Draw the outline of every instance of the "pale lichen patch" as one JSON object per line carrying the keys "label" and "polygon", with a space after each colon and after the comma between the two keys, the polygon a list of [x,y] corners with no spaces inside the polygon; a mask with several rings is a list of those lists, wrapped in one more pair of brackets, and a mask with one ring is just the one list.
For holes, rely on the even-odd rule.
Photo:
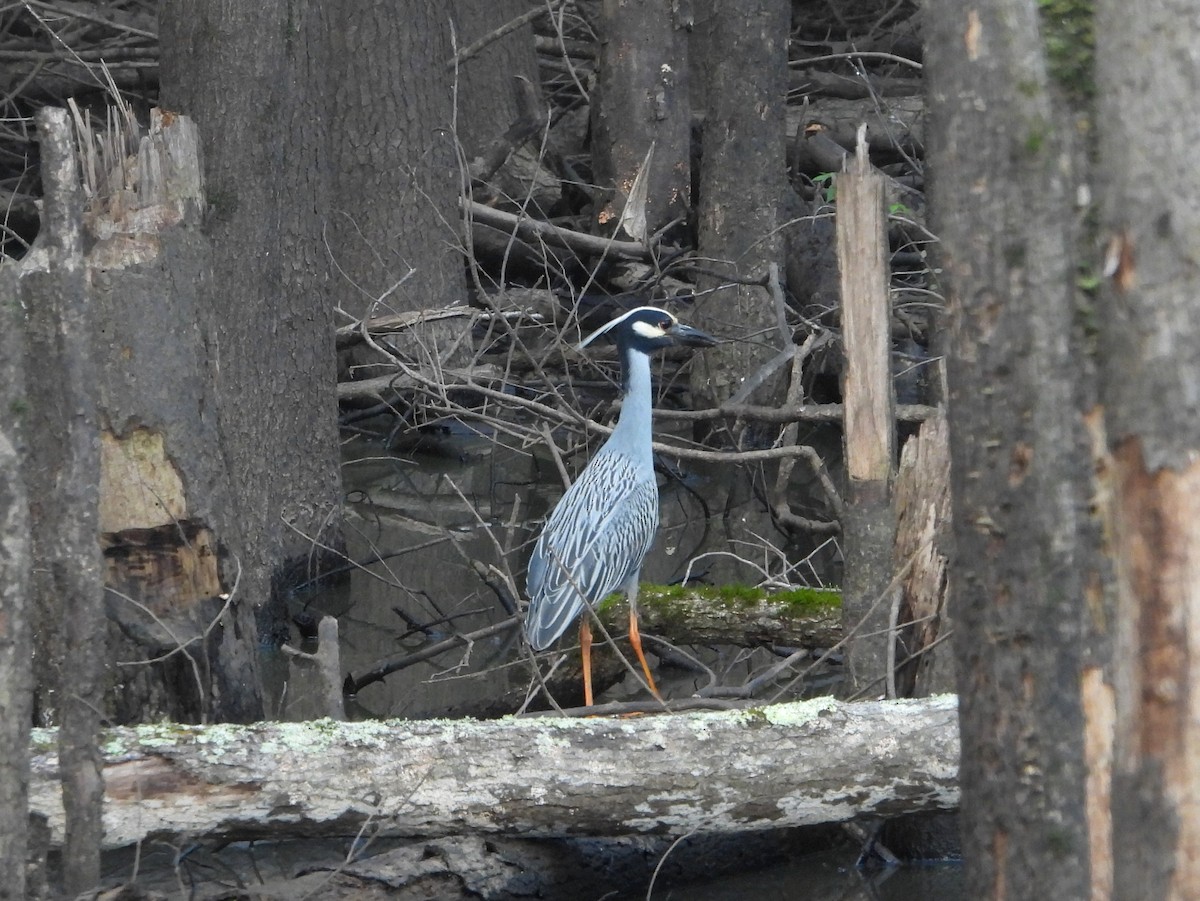
{"label": "pale lichen patch", "polygon": [[767,706],[761,709],[763,715],[770,724],[780,726],[796,726],[814,719],[832,710],[837,706],[837,702],[830,696],[826,696],[807,700]]}

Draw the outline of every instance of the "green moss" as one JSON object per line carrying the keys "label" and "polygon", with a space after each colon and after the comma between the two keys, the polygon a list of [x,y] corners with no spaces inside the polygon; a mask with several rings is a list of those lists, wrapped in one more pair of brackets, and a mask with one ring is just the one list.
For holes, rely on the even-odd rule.
{"label": "green moss", "polygon": [[1083,103],[1090,101],[1096,92],[1093,72],[1095,42],[1094,19],[1094,4],[1089,0],[1038,0],[1044,48],[1049,74],[1071,100]]}
{"label": "green moss", "polygon": [[1037,80],[1025,78],[1017,82],[1017,89],[1020,94],[1027,98],[1033,98],[1037,96],[1041,93],[1041,86]]}

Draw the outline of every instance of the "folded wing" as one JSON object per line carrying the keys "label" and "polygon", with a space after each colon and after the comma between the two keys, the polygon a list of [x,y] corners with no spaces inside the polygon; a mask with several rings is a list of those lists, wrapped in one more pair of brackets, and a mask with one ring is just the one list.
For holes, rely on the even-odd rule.
{"label": "folded wing", "polygon": [[525,632],[531,646],[539,651],[555,641],[587,605],[596,603],[637,576],[654,537],[658,518],[658,489],[652,471],[648,477],[625,456],[600,451],[555,507],[537,543],[528,568],[527,587],[530,603],[525,622]]}

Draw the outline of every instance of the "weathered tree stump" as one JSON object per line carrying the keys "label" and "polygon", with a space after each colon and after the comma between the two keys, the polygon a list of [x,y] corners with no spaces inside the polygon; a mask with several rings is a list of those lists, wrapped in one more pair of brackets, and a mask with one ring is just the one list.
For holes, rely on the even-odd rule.
{"label": "weathered tree stump", "polygon": [[893,602],[899,595],[892,571],[896,516],[892,503],[895,443],[895,404],[891,368],[891,303],[888,289],[882,179],[868,161],[864,131],[860,133],[858,150],[838,179],[837,248],[841,274],[843,338],[846,356],[844,437],[849,496],[843,519],[845,570],[843,624],[850,639],[846,650],[852,690],[879,695],[885,690],[893,618]]}

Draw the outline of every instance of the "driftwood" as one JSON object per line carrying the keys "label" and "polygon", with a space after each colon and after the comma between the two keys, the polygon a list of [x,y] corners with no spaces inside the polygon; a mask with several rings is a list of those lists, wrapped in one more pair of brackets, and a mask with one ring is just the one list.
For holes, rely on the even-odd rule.
{"label": "driftwood", "polygon": [[615,240],[603,237],[590,235],[557,226],[548,222],[522,217],[486,206],[476,202],[466,202],[465,207],[474,223],[497,229],[535,243],[543,242],[571,249],[583,255],[594,255],[611,258],[628,258],[648,261],[651,257],[648,247],[639,242]]}
{"label": "driftwood", "polygon": [[[115,729],[104,734],[105,847],[119,847],[153,838],[180,837],[218,839],[355,834],[360,828],[371,834],[418,836],[481,833],[534,837],[769,830],[874,815],[952,808],[957,804],[957,704],[953,695],[924,700],[843,704],[828,698],[736,712],[702,713],[614,720],[551,718],[533,720],[317,722],[203,726],[165,724]],[[55,845],[62,845],[63,821],[53,730],[34,730],[30,798],[32,811],[47,816]]]}

